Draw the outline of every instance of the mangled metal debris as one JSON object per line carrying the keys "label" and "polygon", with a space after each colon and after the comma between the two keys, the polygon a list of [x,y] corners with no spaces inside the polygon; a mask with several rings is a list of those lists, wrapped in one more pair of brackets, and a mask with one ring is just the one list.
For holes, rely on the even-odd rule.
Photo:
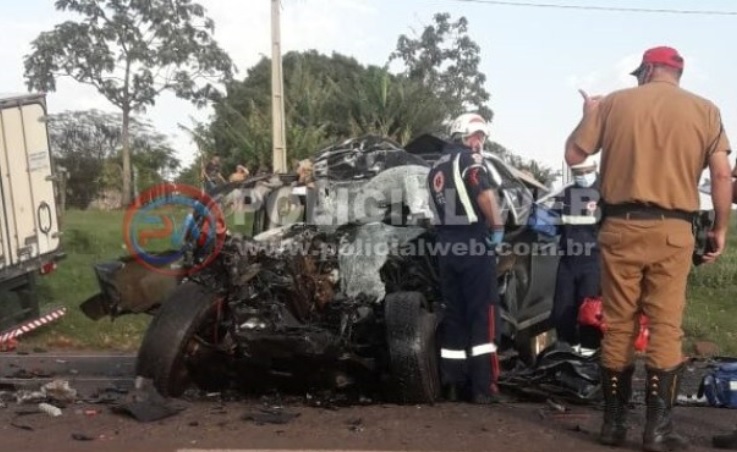
{"label": "mangled metal debris", "polygon": [[[155,294],[140,287],[143,277],[133,258],[95,266],[102,292],[82,306],[89,318],[146,312],[155,315],[138,352],[136,374],[151,379],[163,396],[179,396],[193,383],[207,392],[236,384],[253,388],[265,380],[291,380],[304,394],[320,386],[343,390],[360,389],[356,398],[391,399],[406,403],[434,402],[440,398],[435,332],[443,311],[428,198],[425,187],[430,161],[420,148],[411,152],[383,137],[363,136],[320,151],[313,160],[314,181],[300,193],[287,177],[251,181],[219,191],[214,198],[234,202],[227,189],[241,189],[239,196],[264,203],[254,214],[253,234],[247,238],[226,232],[219,236],[223,241],[215,260],[203,268],[198,265],[209,252],[200,237],[191,237],[184,247],[184,260],[176,265],[184,272],[197,268],[185,277],[156,281],[155,271],[146,276],[154,287],[165,288]],[[503,347],[519,346],[521,331],[541,327],[552,303],[555,256],[536,258],[530,254],[502,258],[500,284],[502,289]],[[510,221],[510,243],[529,245],[538,238],[525,233],[523,225],[533,199],[531,189],[515,178],[496,156],[483,154],[499,186],[504,218]],[[287,195],[289,207],[296,198],[301,206],[282,215],[280,199],[270,200]],[[303,216],[282,221],[296,211]]]}
{"label": "mangled metal debris", "polygon": [[40,386],[38,390],[28,389],[16,389],[13,391],[4,391],[0,392],[0,400],[6,401],[12,396],[18,405],[27,404],[34,404],[45,403],[56,404],[64,406],[77,402],[77,391],[73,388],[67,380],[56,379]]}
{"label": "mangled metal debris", "polygon": [[345,141],[318,152],[314,159],[315,192],[317,196],[315,203],[314,217],[307,220],[316,224],[325,225],[337,225],[360,221],[383,220],[389,207],[389,213],[401,217],[402,212],[391,211],[392,206],[405,205],[409,210],[410,222],[432,218],[426,186],[426,178],[430,167],[429,163],[419,156],[409,153],[397,143],[379,136],[368,135]]}
{"label": "mangled metal debris", "polygon": [[144,379],[138,378],[136,381],[136,386],[133,391],[129,392],[114,404],[110,408],[113,413],[130,416],[140,422],[152,422],[173,416],[186,409],[183,403],[169,400],[159,394],[150,382]]}

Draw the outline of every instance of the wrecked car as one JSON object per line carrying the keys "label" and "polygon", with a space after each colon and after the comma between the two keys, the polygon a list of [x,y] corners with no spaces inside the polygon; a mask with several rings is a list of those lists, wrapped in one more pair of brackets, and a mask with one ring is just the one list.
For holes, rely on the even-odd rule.
{"label": "wrecked car", "polygon": [[[135,313],[153,314],[137,356],[137,374],[152,379],[156,388],[165,396],[180,396],[192,384],[205,389],[235,381],[249,387],[271,376],[309,385],[324,384],[338,388],[376,388],[381,396],[403,403],[431,403],[440,397],[436,331],[442,317],[443,307],[433,249],[433,229],[424,183],[438,139],[422,137],[404,148],[381,137],[369,136],[343,142],[317,153],[314,158],[314,184],[308,189],[294,186],[292,176],[253,178],[237,185],[250,205],[255,203],[252,235],[241,235],[222,228],[208,227],[206,215],[195,216],[199,225],[183,244],[188,250],[179,261],[162,265],[162,270],[177,268],[178,272],[152,271],[133,257],[97,264],[94,269],[102,291],[81,306],[91,319]],[[551,308],[557,256],[515,253],[500,257],[499,274],[504,324],[502,349],[515,351],[528,358],[535,356],[531,338],[549,329],[546,321]],[[535,201],[535,192],[492,153],[484,156],[497,184],[508,226],[507,242],[529,244],[541,242],[540,236],[524,225]],[[203,267],[202,262],[218,244],[216,258]],[[233,188],[232,184],[215,195],[216,200],[223,200]],[[360,209],[344,209],[360,205],[368,191],[375,193]]]}
{"label": "wrecked car", "polygon": [[[425,182],[431,166],[439,157],[445,141],[433,135],[422,134],[403,147],[396,143],[379,136],[368,135],[333,145],[317,153],[312,159],[314,166],[314,188],[305,191],[304,187],[289,185],[277,189],[273,202],[261,205],[256,209],[252,232],[253,236],[285,224],[303,222],[314,224],[340,224],[352,221],[379,221],[394,225],[419,225],[432,216]],[[545,344],[535,345],[534,339],[549,329],[548,319],[552,304],[558,262],[556,237],[539,233],[528,227],[533,210],[539,203],[549,205],[550,192],[547,187],[490,152],[483,152],[484,162],[495,185],[505,226],[505,241],[513,251],[499,257],[498,274],[502,311],[504,337],[526,362],[530,363]],[[437,284],[432,290],[439,291]]]}

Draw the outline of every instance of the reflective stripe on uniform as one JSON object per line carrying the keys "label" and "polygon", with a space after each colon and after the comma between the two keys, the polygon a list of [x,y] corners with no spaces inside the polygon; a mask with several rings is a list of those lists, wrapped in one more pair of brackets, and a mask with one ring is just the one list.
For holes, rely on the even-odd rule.
{"label": "reflective stripe on uniform", "polygon": [[561,223],[571,225],[592,225],[596,224],[597,220],[596,216],[590,215],[561,215]]}
{"label": "reflective stripe on uniform", "polygon": [[460,172],[459,167],[460,154],[458,154],[453,162],[453,178],[458,195],[466,213],[469,223],[474,223],[478,221],[476,214],[470,199]]}
{"label": "reflective stripe on uniform", "polygon": [[479,345],[472,348],[472,356],[476,356],[493,353],[497,352],[497,347],[494,343],[490,343]]}
{"label": "reflective stripe on uniform", "polygon": [[464,360],[467,358],[465,350],[458,350],[442,349],[441,347],[441,358],[448,359]]}

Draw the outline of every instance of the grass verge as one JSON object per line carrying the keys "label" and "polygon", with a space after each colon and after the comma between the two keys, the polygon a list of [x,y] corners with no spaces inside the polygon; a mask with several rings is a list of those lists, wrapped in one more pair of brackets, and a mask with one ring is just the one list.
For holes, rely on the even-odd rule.
{"label": "grass verge", "polygon": [[[144,331],[150,321],[150,315],[136,315],[122,316],[114,320],[107,318],[94,321],[85,316],[78,306],[99,291],[93,268],[94,263],[110,261],[129,254],[125,244],[123,226],[125,212],[119,212],[68,210],[62,220],[62,245],[68,257],[60,262],[57,271],[39,278],[39,289],[42,309],[52,307],[67,306],[67,313],[61,320],[21,337],[19,341],[24,348],[81,349],[91,350],[134,351],[139,345]],[[226,219],[233,230],[244,233],[250,230],[249,218],[237,218],[231,216]],[[147,251],[167,248],[172,244],[167,240],[153,239],[144,247]]]}

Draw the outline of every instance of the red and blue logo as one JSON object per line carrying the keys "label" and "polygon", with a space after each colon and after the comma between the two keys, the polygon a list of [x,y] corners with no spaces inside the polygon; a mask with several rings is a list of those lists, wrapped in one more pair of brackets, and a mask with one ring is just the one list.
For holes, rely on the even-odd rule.
{"label": "red and blue logo", "polygon": [[[225,219],[218,203],[200,189],[185,184],[161,184],[150,188],[139,195],[127,210],[124,218],[123,229],[125,244],[128,251],[141,265],[153,271],[174,276],[181,276],[194,273],[209,265],[219,254],[223,245],[226,229]],[[197,263],[193,266],[184,269],[177,266],[187,252],[194,252],[197,257]]]}

